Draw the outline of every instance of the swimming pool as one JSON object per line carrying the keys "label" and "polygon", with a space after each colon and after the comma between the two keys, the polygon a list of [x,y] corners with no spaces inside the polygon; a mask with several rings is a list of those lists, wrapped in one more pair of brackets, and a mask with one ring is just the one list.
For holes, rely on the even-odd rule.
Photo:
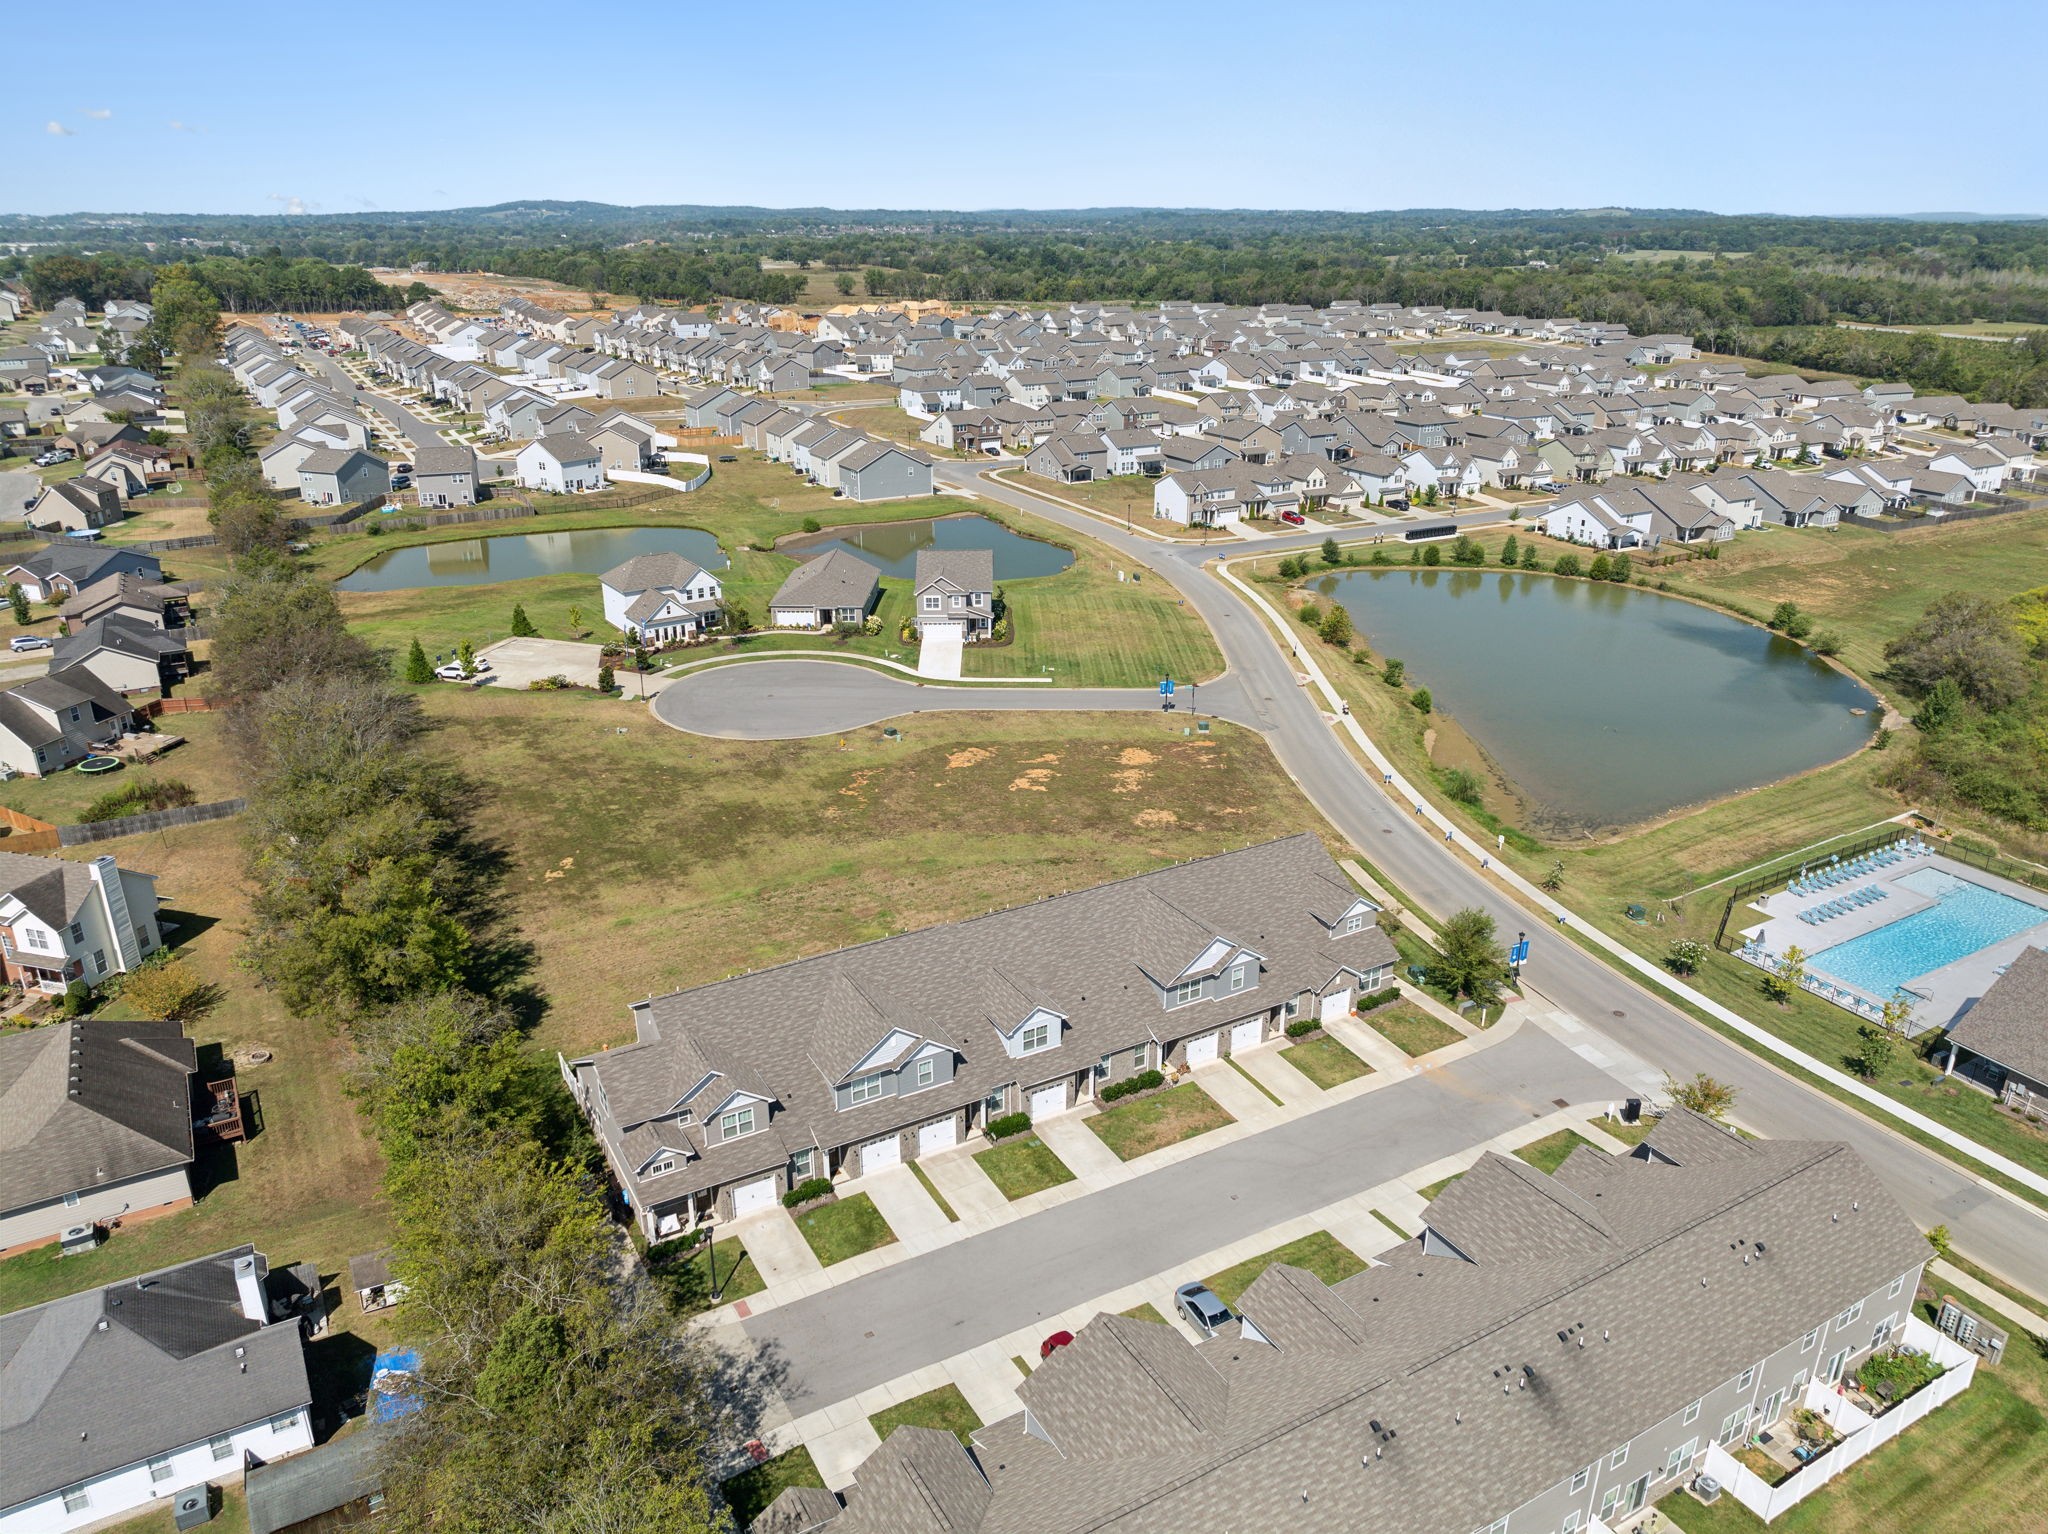
{"label": "swimming pool", "polygon": [[1908,982],[2048,921],[2048,909],[1930,867],[1918,869],[1893,881],[1899,887],[1934,899],[1935,904],[1853,939],[1818,952],[1808,960],[1808,969],[1853,987],[1875,1000],[1886,1000]]}

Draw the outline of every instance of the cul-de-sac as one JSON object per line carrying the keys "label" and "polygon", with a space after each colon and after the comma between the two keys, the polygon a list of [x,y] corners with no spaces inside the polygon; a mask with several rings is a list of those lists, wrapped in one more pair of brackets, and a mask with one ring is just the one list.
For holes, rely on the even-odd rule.
{"label": "cul-de-sac", "polygon": [[1729,4],[1707,16],[1570,0],[1561,9],[1156,5],[1012,13],[503,4],[300,13],[226,0],[101,18],[123,62],[25,47],[0,138],[0,1488],[0,1534],[1763,1534],[2048,1534],[2048,199],[2029,99],[1976,68],[1931,91],[1930,53],[2048,45],[2032,8]]}

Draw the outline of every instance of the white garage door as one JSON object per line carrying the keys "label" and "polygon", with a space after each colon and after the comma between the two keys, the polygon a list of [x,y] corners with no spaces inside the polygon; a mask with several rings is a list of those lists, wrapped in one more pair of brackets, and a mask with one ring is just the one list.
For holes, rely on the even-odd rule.
{"label": "white garage door", "polygon": [[736,1218],[763,1208],[771,1207],[777,1200],[777,1180],[772,1175],[763,1179],[736,1187],[732,1197],[734,1214]]}
{"label": "white garage door", "polygon": [[901,1163],[901,1146],[899,1137],[892,1135],[884,1139],[869,1143],[861,1147],[860,1156],[861,1172],[866,1173]]}
{"label": "white garage door", "polygon": [[1320,1021],[1327,1022],[1343,1018],[1351,1011],[1353,991],[1347,988],[1343,990],[1327,994],[1320,1000]]}
{"label": "white garage door", "polygon": [[1062,1082],[1033,1090],[1029,1096],[1028,1112],[1034,1120],[1064,1111],[1067,1105],[1066,1084]]}
{"label": "white garage door", "polygon": [[1230,1043],[1233,1053],[1252,1048],[1261,1043],[1262,1025],[1260,1019],[1251,1019],[1232,1025]]}
{"label": "white garage door", "polygon": [[949,1119],[922,1126],[918,1133],[918,1147],[921,1155],[944,1150],[955,1146],[958,1141],[956,1119]]}
{"label": "white garage door", "polygon": [[1187,1065],[1191,1068],[1215,1062],[1219,1057],[1219,1036],[1214,1033],[1187,1041],[1185,1056]]}

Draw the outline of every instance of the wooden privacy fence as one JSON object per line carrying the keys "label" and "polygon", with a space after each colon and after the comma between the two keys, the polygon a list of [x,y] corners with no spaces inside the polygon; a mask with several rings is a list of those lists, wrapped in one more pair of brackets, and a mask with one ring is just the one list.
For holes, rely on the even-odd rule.
{"label": "wooden privacy fence", "polygon": [[5,836],[0,838],[0,850],[22,853],[54,851],[60,844],[59,827],[9,808],[0,807],[0,824],[7,828]]}

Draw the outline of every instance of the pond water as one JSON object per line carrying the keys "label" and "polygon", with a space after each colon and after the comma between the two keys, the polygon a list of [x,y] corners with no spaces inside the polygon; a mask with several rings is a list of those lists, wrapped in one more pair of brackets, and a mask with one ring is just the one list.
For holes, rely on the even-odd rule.
{"label": "pond water", "polygon": [[991,549],[994,554],[994,574],[998,581],[1054,575],[1073,565],[1074,553],[1057,545],[1023,536],[984,516],[966,515],[942,519],[893,522],[842,529],[829,534],[788,540],[778,551],[804,559],[835,549],[845,549],[879,568],[884,577],[912,579],[917,551],[924,549]]}
{"label": "pond water", "polygon": [[622,527],[492,536],[415,545],[380,554],[336,583],[344,591],[384,591],[407,588],[485,584],[562,574],[600,574],[639,554],[675,551],[707,570],[723,570],[729,562],[712,534],[698,529],[669,527]]}
{"label": "pond water", "polygon": [[1846,756],[1864,744],[1879,724],[1879,702],[1869,690],[1787,639],[1710,609],[1646,590],[1502,572],[1385,570],[1338,573],[1313,582],[1315,592],[1344,606],[1378,657],[1404,657],[1409,686],[1425,686],[1530,802],[1539,829],[1557,830],[1625,825],[1789,776]]}

